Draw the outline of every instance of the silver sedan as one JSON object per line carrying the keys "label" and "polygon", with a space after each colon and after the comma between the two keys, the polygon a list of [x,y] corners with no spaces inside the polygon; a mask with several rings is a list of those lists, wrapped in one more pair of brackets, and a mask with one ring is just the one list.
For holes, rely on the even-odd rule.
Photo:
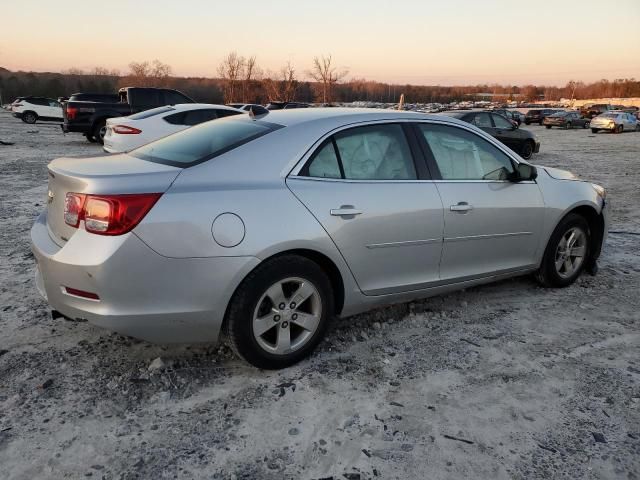
{"label": "silver sedan", "polygon": [[153,342],[190,342],[217,341],[223,331],[238,355],[259,368],[283,368],[309,355],[322,338],[330,318],[350,316],[378,306],[431,296],[505,278],[534,272],[544,286],[563,287],[572,284],[584,269],[594,274],[608,224],[608,202],[604,189],[558,169],[532,166],[482,130],[453,118],[395,111],[321,108],[272,112],[260,118],[232,117],[205,123],[124,154],[89,158],[58,158],[48,165],[48,205],[31,230],[32,246],[38,264],[36,286],[59,314]]}

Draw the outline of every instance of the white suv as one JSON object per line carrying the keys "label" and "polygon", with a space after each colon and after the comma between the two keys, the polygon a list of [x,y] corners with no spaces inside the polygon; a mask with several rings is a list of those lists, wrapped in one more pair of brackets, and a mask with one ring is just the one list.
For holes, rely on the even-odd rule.
{"label": "white suv", "polygon": [[63,121],[62,105],[56,100],[44,97],[25,97],[12,105],[12,111],[14,116],[21,119],[26,123],[32,124],[39,120]]}

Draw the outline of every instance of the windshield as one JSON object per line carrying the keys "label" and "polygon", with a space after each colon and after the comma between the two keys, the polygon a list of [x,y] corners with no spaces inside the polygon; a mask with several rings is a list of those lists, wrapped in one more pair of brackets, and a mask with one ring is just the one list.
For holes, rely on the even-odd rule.
{"label": "windshield", "polygon": [[148,144],[129,153],[134,157],[153,162],[185,168],[206,161],[247,143],[275,130],[284,127],[276,124],[242,118],[229,117],[225,119],[206,122]]}

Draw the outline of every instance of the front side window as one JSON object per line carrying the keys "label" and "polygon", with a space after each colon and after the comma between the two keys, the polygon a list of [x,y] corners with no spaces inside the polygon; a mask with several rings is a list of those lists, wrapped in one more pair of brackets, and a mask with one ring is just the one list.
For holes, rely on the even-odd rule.
{"label": "front side window", "polygon": [[237,117],[223,121],[207,122],[182,131],[148,144],[129,153],[134,157],[153,162],[185,168],[214,158],[271,132],[284,127],[276,124]]}
{"label": "front side window", "polygon": [[473,133],[463,129],[449,126],[420,124],[419,127],[427,143],[430,148],[443,180],[508,180],[514,172],[514,168],[510,158],[504,153],[484,139]]}

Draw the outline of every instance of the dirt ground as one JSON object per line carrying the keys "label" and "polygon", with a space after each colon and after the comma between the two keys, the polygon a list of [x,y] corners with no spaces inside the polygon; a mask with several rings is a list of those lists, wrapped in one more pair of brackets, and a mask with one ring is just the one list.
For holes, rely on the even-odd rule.
{"label": "dirt ground", "polygon": [[16,143],[0,149],[0,477],[13,479],[60,478],[355,479],[539,478],[640,479],[640,133],[610,134],[529,127],[543,143],[534,163],[568,169],[608,188],[614,218],[597,277],[585,275],[566,290],[545,290],[526,277],[381,310],[334,323],[318,351],[308,360],[284,371],[268,372],[248,367],[232,357],[226,347],[206,346],[161,347],[140,342],[85,324],[52,319],[46,303],[38,296],[33,281],[34,263],[29,244],[29,229],[46,202],[46,164],[56,156],[100,154],[100,149],[77,135],[63,136],[57,125],[26,125],[3,111],[0,115],[0,141]]}

